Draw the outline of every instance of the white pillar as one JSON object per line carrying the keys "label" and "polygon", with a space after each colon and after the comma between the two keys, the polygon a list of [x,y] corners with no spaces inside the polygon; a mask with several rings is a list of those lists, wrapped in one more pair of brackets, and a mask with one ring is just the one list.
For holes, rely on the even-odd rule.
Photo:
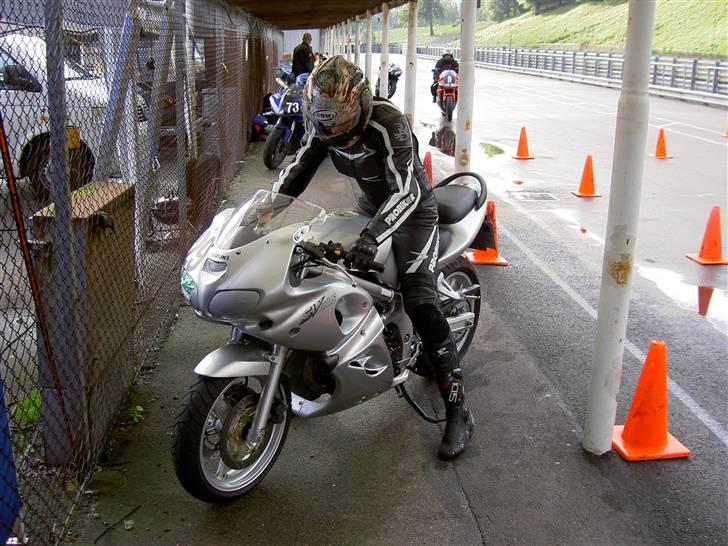
{"label": "white pillar", "polygon": [[341,24],[340,23],[336,25],[336,39],[335,54],[338,55],[342,53],[341,42],[342,42],[341,38],[342,38]]}
{"label": "white pillar", "polygon": [[416,47],[417,39],[416,35],[417,29],[417,1],[408,1],[408,35],[406,65],[405,96],[405,114],[410,122],[410,126],[414,126],[414,120],[416,89],[416,62],[417,58],[416,51]]}
{"label": "white pillar", "polygon": [[585,450],[598,455],[608,452],[611,448],[621,374],[631,289],[633,260],[635,248],[648,125],[649,105],[648,90],[652,39],[655,15],[655,0],[630,0],[628,17],[622,89],[618,105],[609,206],[597,323],[597,329],[584,430],[583,445]]}
{"label": "white pillar", "polygon": [[389,8],[388,3],[384,2],[382,5],[382,19],[381,42],[381,49],[379,73],[380,95],[385,98],[387,97],[388,85],[388,46]]}
{"label": "white pillar", "polygon": [[474,59],[474,41],[476,14],[476,0],[461,0],[461,34],[460,38],[461,50],[461,55],[459,67],[459,83],[456,128],[456,151],[454,159],[454,167],[456,172],[470,170],[472,131],[472,124],[474,93],[474,78],[475,74]]}
{"label": "white pillar", "polygon": [[371,10],[367,10],[366,15],[366,38],[365,61],[365,76],[371,85],[372,79],[372,15]]}
{"label": "white pillar", "polygon": [[352,24],[351,19],[347,19],[345,23],[345,27],[346,39],[345,41],[346,45],[346,57],[347,61],[351,61],[351,33],[352,35],[351,28]]}
{"label": "white pillar", "polygon": [[360,65],[360,23],[359,16],[356,16],[354,21],[355,29],[355,43],[354,60],[354,64],[358,66]]}

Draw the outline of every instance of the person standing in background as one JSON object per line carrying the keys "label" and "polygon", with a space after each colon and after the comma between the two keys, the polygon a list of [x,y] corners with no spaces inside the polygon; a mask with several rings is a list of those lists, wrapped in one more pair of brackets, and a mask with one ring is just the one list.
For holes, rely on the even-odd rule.
{"label": "person standing in background", "polygon": [[294,78],[302,73],[309,73],[313,71],[315,62],[314,55],[311,45],[312,37],[310,33],[306,32],[303,36],[302,43],[295,47],[293,54],[292,69]]}

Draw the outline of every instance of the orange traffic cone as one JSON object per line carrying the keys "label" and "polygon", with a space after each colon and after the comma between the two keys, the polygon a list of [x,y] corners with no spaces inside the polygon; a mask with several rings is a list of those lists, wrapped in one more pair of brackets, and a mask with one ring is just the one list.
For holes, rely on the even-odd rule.
{"label": "orange traffic cone", "polygon": [[514,157],[516,159],[523,160],[527,160],[534,159],[534,157],[530,155],[529,151],[526,131],[526,127],[522,127],[520,133],[518,148],[517,153]]}
{"label": "orange traffic cone", "polygon": [[601,194],[595,193],[595,189],[593,169],[593,161],[591,155],[587,155],[580,183],[579,190],[570,192],[575,196],[588,198],[601,197]]}
{"label": "orange traffic cone", "polygon": [[713,206],[710,213],[699,254],[689,253],[687,257],[703,265],[715,265],[728,264],[728,257],[722,255],[721,229],[720,220],[720,206]]}
{"label": "orange traffic cone", "polygon": [[432,155],[430,151],[427,151],[424,157],[423,165],[431,185],[433,188],[435,184],[432,171]]}
{"label": "orange traffic cone", "polygon": [[613,446],[624,459],[631,461],[664,459],[686,457],[692,452],[667,431],[667,377],[666,346],[664,340],[652,341],[637,387],[626,422],[624,426],[615,426],[613,434]]}
{"label": "orange traffic cone", "polygon": [[500,255],[498,249],[496,219],[495,204],[492,200],[487,202],[486,217],[484,221],[484,226],[487,230],[489,221],[489,226],[492,231],[492,247],[489,247],[484,250],[480,249],[470,249],[464,253],[467,260],[474,265],[493,265],[506,266],[510,263]]}
{"label": "orange traffic cone", "polygon": [[664,128],[660,128],[658,136],[657,144],[655,153],[652,157],[659,159],[668,159],[674,157],[667,153]]}

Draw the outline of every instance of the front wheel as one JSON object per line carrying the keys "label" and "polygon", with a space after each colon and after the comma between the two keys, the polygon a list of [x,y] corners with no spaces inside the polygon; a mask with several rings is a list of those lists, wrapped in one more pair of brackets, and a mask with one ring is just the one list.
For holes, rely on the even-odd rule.
{"label": "front wheel", "polygon": [[452,97],[448,96],[445,101],[445,112],[448,123],[449,122],[453,121],[452,120],[454,108],[454,101]]}
{"label": "front wheel", "polygon": [[263,158],[265,166],[270,169],[274,169],[278,168],[285,158],[287,154],[286,145],[284,141],[285,133],[285,129],[276,126],[269,134],[266,140],[263,151]]}
{"label": "front wheel", "polygon": [[254,449],[246,442],[247,433],[253,422],[259,399],[266,377],[216,378],[200,377],[198,382],[190,388],[178,412],[174,427],[172,452],[176,475],[185,489],[199,500],[212,503],[228,502],[241,496],[256,486],[272,468],[283,447],[288,431],[290,419],[289,407],[290,395],[285,383],[281,382],[263,438]]}

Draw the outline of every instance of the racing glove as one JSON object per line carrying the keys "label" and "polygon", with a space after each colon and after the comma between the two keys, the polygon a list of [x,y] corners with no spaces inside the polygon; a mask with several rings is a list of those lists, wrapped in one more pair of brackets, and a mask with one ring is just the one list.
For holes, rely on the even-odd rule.
{"label": "racing glove", "polygon": [[346,259],[347,266],[350,266],[359,270],[365,272],[370,270],[376,256],[378,247],[376,240],[369,232],[363,231],[348,253]]}

